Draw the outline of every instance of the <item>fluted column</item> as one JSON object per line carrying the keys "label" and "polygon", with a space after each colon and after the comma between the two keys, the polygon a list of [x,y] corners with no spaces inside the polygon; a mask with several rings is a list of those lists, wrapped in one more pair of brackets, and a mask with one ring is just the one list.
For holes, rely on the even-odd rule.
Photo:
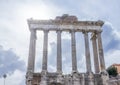
{"label": "fluted column", "polygon": [[75,33],[74,31],[71,31],[71,41],[72,53],[72,72],[77,72],[77,65],[76,52],[76,46]]}
{"label": "fluted column", "polygon": [[91,72],[91,64],[90,55],[89,42],[88,33],[87,32],[83,32],[84,34],[85,46],[85,52],[86,60],[86,64],[87,72]]}
{"label": "fluted column", "polygon": [[57,32],[57,72],[60,73],[62,72],[62,58],[61,53],[62,55],[61,50],[61,31],[59,29]]}
{"label": "fluted column", "polygon": [[42,71],[47,71],[47,58],[48,54],[47,56],[48,52],[48,30],[44,30],[44,36],[43,49],[43,56],[42,67]]}
{"label": "fluted column", "polygon": [[100,70],[103,71],[105,70],[105,65],[104,56],[103,49],[101,36],[101,32],[100,31],[97,35],[98,41],[98,50],[99,54],[100,66]]}
{"label": "fluted column", "polygon": [[93,33],[92,36],[91,41],[92,39],[93,52],[94,59],[94,63],[95,73],[99,73],[100,69],[99,71],[99,66],[98,53],[97,45],[96,40],[96,33]]}
{"label": "fluted column", "polygon": [[31,72],[34,72],[34,68],[35,60],[35,54],[36,48],[35,50],[36,44],[36,30],[30,30],[31,34],[30,35],[30,39],[29,52],[28,62],[28,66],[27,70]]}

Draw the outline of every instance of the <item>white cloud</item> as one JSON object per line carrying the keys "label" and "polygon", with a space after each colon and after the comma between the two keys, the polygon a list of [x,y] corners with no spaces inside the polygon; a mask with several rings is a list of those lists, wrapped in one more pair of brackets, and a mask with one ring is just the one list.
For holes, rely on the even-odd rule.
{"label": "white cloud", "polygon": [[[27,19],[32,17],[36,19],[48,19],[53,18],[57,15],[62,14],[63,11],[58,9],[59,8],[52,6],[54,5],[48,4],[47,5],[41,1],[36,2],[30,1],[28,4],[28,1],[25,1],[25,3],[21,2],[20,3],[18,2],[11,4],[13,3],[9,2],[7,7],[6,8],[3,4],[2,7],[3,8],[8,10],[5,11],[1,9],[3,14],[1,14],[2,19],[0,21],[4,23],[0,24],[0,25],[2,29],[0,32],[1,36],[2,36],[4,37],[0,37],[1,42],[0,43],[1,45],[5,46],[5,49],[12,48],[13,48],[18,55],[22,57],[20,58],[26,62],[27,59],[26,56],[28,55],[27,51],[28,53],[29,39],[29,29],[27,23]],[[5,4],[5,2],[1,3],[4,4]],[[11,15],[8,14],[10,13]],[[7,8],[8,7],[10,8]],[[12,7],[14,8],[11,8]]]}
{"label": "white cloud", "polygon": [[108,67],[113,64],[117,64],[120,63],[119,59],[120,61],[120,50],[115,49],[113,50],[109,50],[105,55],[106,68],[107,67]]}
{"label": "white cloud", "polygon": [[[19,70],[15,70],[13,74],[11,75],[7,75],[6,79],[5,80],[6,85],[22,85],[20,84],[25,85],[25,72],[23,72]],[[4,85],[4,79],[2,78],[0,78],[1,85]]]}
{"label": "white cloud", "polygon": [[[62,13],[67,13],[75,15],[77,15],[78,18],[79,16],[79,20],[96,20],[101,19],[108,22],[111,22],[111,24],[107,22],[108,28],[103,29],[103,36],[102,34],[103,40],[103,45],[106,50],[107,48],[107,52],[105,49],[105,58],[107,66],[108,66],[113,63],[119,63],[119,57],[120,53],[119,48],[120,50],[120,45],[118,44],[120,41],[120,29],[119,24],[120,22],[118,18],[118,17],[120,17],[119,7],[120,9],[119,1],[115,0],[113,1],[105,0],[107,1],[101,0],[91,0],[93,1],[85,0],[75,0],[77,1],[69,0],[65,0],[67,1],[62,0],[54,1],[56,0],[50,1],[52,0],[34,0],[36,1],[28,0],[20,0],[22,1],[14,0],[2,0],[0,4],[0,12],[1,10],[0,17],[0,37],[0,45],[1,45],[6,49],[12,48],[15,53],[19,58],[20,56],[20,60],[24,60],[26,63],[28,58],[29,42],[29,29],[27,23],[27,19],[33,17],[33,19],[50,19],[50,18],[54,19],[55,17],[56,16],[64,14]],[[64,71],[66,73],[70,73],[71,69],[71,58],[71,52],[70,48],[67,50],[70,45],[69,40],[70,42],[70,35],[65,33],[64,32],[62,38],[64,41],[64,45],[63,45],[65,49],[62,50],[64,50],[63,61],[63,66],[65,66]],[[37,45],[36,60],[37,61],[36,65],[36,70],[39,71],[41,70],[42,59],[43,41],[42,43],[43,38],[43,34],[40,32],[38,35]],[[77,51],[78,64],[81,65],[81,64],[85,64],[84,53],[84,44],[83,39],[79,34],[77,35],[76,33]],[[8,82],[12,85],[24,85],[19,83],[24,80],[24,72],[17,70],[15,70],[13,74],[8,76],[9,80],[12,80],[10,81],[5,81],[9,84]],[[56,34],[54,33],[50,33],[49,42],[49,58],[53,56],[56,56],[55,52],[52,52],[52,47],[54,46],[53,44],[56,44]],[[56,67],[55,67],[54,63],[49,60],[49,64],[51,65],[47,68],[50,69],[48,70],[55,71]],[[78,69],[81,71],[85,71],[84,68],[86,68],[82,65],[82,69]],[[4,66],[3,64],[0,64],[0,68]],[[16,75],[21,76],[19,80]],[[3,82],[2,80],[0,79],[1,82]],[[70,58],[69,59],[69,60],[66,59]],[[81,67],[81,66],[77,66],[80,67]]]}
{"label": "white cloud", "polygon": [[7,74],[11,74],[17,69],[22,70],[20,71],[25,71],[25,66],[23,65],[25,65],[24,61],[20,60],[19,56],[16,55],[12,50],[13,49],[4,50],[1,45],[0,52],[0,75]]}
{"label": "white cloud", "polygon": [[56,72],[56,67],[55,67],[51,65],[49,65],[48,68],[49,70],[47,71],[52,72]]}

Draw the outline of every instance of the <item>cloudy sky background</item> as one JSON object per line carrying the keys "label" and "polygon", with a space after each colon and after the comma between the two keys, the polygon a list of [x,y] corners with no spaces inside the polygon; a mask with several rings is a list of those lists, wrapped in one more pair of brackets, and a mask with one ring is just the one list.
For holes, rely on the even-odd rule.
{"label": "cloudy sky background", "polygon": [[[119,19],[120,15],[120,1],[118,0],[66,0],[0,0],[0,85],[3,85],[3,74],[7,74],[6,85],[25,85],[25,77],[27,62],[28,57],[29,37],[30,34],[29,29],[27,23],[27,19],[31,18],[36,19],[53,19],[57,16],[61,16],[63,14],[68,14],[77,16],[80,20],[103,20],[105,23],[103,27],[102,26],[103,31],[102,36],[106,66],[107,67],[114,63],[120,63],[120,34],[119,36],[120,30],[120,25],[119,27],[120,21]],[[71,41],[70,34],[66,32],[62,32],[62,54],[63,60],[62,58],[63,65],[66,68],[63,68],[64,73],[70,73],[71,71]],[[48,59],[48,65],[49,63],[48,70],[51,71],[56,71],[56,40],[56,32],[49,32],[49,41],[48,48],[49,46]],[[85,67],[84,42],[83,34],[81,33],[76,33],[77,51],[78,69],[81,73],[86,71]],[[37,72],[41,71],[42,57],[43,32],[39,31],[38,33],[37,31],[37,41],[36,62],[35,71]],[[92,50],[91,48],[91,56],[93,60]],[[90,47],[92,47],[91,42],[90,43]],[[92,63],[92,68],[93,66],[93,61]]]}

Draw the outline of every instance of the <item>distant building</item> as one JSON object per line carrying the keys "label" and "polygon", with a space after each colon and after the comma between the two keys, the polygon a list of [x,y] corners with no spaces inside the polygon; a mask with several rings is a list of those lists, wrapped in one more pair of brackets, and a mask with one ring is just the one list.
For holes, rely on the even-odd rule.
{"label": "distant building", "polygon": [[119,73],[120,75],[120,64],[113,64],[112,66],[117,68],[118,75]]}
{"label": "distant building", "polygon": [[107,68],[113,67],[117,68],[117,71],[119,75],[120,73],[120,64],[114,64],[109,67]]}

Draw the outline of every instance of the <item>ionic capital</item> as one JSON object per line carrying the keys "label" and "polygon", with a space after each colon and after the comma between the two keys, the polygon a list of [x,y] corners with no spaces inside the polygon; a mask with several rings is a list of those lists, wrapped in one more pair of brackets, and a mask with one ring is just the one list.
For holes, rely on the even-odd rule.
{"label": "ionic capital", "polygon": [[50,31],[46,29],[47,30],[43,30],[44,33],[48,33]]}
{"label": "ionic capital", "polygon": [[56,33],[61,33],[63,31],[61,30],[56,30]]}
{"label": "ionic capital", "polygon": [[95,31],[96,34],[102,33],[102,30],[98,30],[100,31]]}
{"label": "ionic capital", "polygon": [[83,34],[87,34],[89,32],[85,30],[82,31]]}
{"label": "ionic capital", "polygon": [[76,31],[72,29],[68,31],[71,33],[75,33]]}
{"label": "ionic capital", "polygon": [[97,33],[95,32],[91,34],[91,40],[95,40],[97,37]]}

